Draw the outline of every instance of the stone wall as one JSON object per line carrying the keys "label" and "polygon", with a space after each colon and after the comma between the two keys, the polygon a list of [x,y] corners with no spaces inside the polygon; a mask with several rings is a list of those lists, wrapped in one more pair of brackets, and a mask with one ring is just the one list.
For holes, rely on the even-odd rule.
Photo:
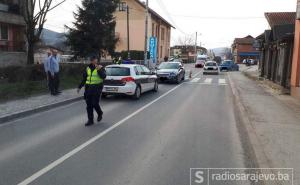
{"label": "stone wall", "polygon": [[0,52],[0,67],[13,66],[22,66],[26,64],[27,56],[25,52]]}

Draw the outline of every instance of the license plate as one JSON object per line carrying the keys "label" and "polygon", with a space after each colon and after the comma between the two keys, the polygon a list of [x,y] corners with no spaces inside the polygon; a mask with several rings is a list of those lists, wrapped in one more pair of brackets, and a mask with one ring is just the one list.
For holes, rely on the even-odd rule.
{"label": "license plate", "polygon": [[118,92],[118,88],[116,87],[105,87],[105,90],[109,92]]}

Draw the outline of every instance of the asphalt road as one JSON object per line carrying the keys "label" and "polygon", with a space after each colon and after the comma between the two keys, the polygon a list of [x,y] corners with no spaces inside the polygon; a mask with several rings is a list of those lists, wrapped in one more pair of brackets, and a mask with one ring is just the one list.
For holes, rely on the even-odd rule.
{"label": "asphalt road", "polygon": [[102,106],[105,113],[103,122],[87,128],[83,125],[86,120],[85,103],[82,101],[14,121],[0,126],[0,185],[9,185],[22,183],[53,185],[147,185],[182,185],[189,184],[190,174],[190,168],[244,168],[245,158],[238,131],[234,113],[234,109],[231,90],[225,73],[218,76],[203,76],[200,69],[194,69],[193,74],[199,74],[191,80],[187,80],[180,85],[172,84],[160,84],[158,93],[150,92],[145,94],[137,101],[124,97],[107,98],[102,101]]}

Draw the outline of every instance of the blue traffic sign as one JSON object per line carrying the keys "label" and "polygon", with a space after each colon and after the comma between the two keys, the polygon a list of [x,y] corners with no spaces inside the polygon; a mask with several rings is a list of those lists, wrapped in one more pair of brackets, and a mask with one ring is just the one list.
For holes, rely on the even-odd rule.
{"label": "blue traffic sign", "polygon": [[149,42],[149,43],[150,59],[154,62],[152,63],[156,63],[157,57],[157,41],[156,37],[150,37]]}

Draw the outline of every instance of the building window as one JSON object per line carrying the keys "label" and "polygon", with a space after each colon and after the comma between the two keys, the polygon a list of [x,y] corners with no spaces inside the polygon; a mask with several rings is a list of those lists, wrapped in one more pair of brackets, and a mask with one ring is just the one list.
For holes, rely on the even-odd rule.
{"label": "building window", "polygon": [[165,40],[165,29],[163,27],[161,30],[161,40]]}
{"label": "building window", "polygon": [[8,26],[6,25],[0,25],[0,40],[8,40]]}
{"label": "building window", "polygon": [[126,3],[127,2],[120,2],[118,7],[119,11],[126,11],[127,6]]}

